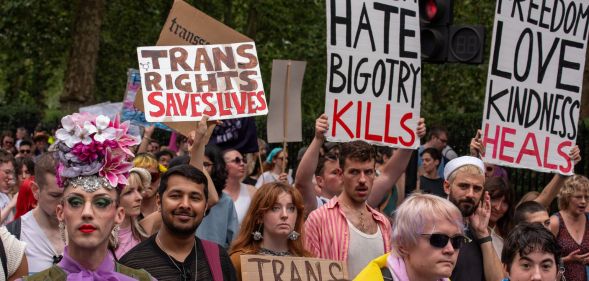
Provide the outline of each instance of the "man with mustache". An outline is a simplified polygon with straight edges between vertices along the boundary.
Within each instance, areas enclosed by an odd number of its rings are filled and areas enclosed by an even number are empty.
[[[161,208],[162,225],[158,233],[138,245],[121,258],[120,263],[133,268],[143,268],[159,281],[171,280],[237,280],[235,271],[225,250],[215,243],[200,239],[195,236],[195,231],[201,222],[207,207],[208,191],[207,187],[208,183],[205,174],[198,169],[190,165],[183,164],[171,168],[162,176],[158,192],[158,204]]]
[[[493,248],[492,241],[488,228],[491,209],[490,204],[490,197],[483,187],[485,179],[483,162],[478,157],[464,156],[449,161],[444,170],[444,190],[448,195],[448,200],[458,207],[467,225],[466,234],[472,241],[461,248],[455,268],[450,279],[454,281],[491,281],[502,280],[505,276],[498,255]]]

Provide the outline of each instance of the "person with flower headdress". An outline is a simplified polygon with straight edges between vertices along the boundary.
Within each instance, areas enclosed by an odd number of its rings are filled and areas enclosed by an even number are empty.
[[[127,133],[129,122],[120,123],[118,117],[111,121],[107,116],[75,113],[62,118],[61,122],[63,127],[56,132],[56,143],[50,148],[57,160],[56,181],[63,190],[63,197],[56,207],[56,214],[62,239],[66,245],[60,262],[45,270],[23,279],[30,280],[152,280],[151,276],[144,270],[131,269],[116,262],[109,248],[109,239],[111,235],[118,236],[113,230],[124,221],[125,209],[119,205],[121,189],[128,183],[129,172],[133,166],[130,160],[133,156],[130,147],[137,144],[138,140]]]
[[[288,154],[282,148],[278,147],[271,150],[266,159],[265,164],[264,170],[266,170],[258,179],[255,186],[256,188],[260,188],[264,184],[273,182],[277,181],[281,181],[292,185],[294,180],[293,180],[292,176],[287,174],[288,173],[282,172],[286,169],[288,162]]]

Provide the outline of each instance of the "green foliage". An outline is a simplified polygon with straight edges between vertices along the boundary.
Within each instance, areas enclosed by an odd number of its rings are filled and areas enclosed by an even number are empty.
[[[63,90],[63,80],[71,38],[71,32],[77,1],[60,1],[9,0],[0,3],[0,62],[0,106],[11,112],[13,120],[26,120],[27,116],[43,117],[46,123],[54,122],[59,113],[59,96]],[[326,75],[326,42],[325,1],[304,0],[290,1],[262,0],[188,0],[190,4],[241,32],[255,39],[259,57],[265,89],[270,90],[272,59],[306,60],[307,64],[302,93],[302,109],[305,140],[309,141],[313,132],[314,121],[324,110],[324,98]],[[108,0],[106,4],[102,27],[96,77],[95,102],[120,101],[124,94],[127,68],[137,68],[136,47],[154,45],[173,1],[150,0],[138,1]],[[459,129],[451,133],[455,140],[472,135],[480,123],[488,64],[478,65],[448,64],[435,65],[424,64],[422,74],[422,115],[427,118],[429,125],[440,124]],[[454,1],[455,24],[481,24],[487,28],[485,57],[488,61],[495,2],[491,1]],[[258,117],[257,122],[261,136],[265,135],[265,117]],[[32,98],[27,106],[17,105],[20,95]]]

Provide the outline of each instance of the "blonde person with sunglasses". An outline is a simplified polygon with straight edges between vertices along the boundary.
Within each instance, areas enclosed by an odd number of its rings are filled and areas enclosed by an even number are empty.
[[[129,122],[120,123],[117,116],[112,122],[108,116],[96,116],[89,114],[73,114],[62,118],[62,128],[56,132],[57,141],[50,150],[57,160],[56,179],[57,185],[63,189],[63,196],[56,208],[56,215],[59,222],[59,229],[63,242],[67,245],[64,249],[63,258],[55,265],[34,275],[24,278],[24,280],[119,280],[123,281],[138,280],[152,280],[151,276],[144,270],[131,269],[116,262],[112,254],[113,244],[117,244],[116,240],[110,243],[111,236],[118,237],[117,230],[125,217],[125,210],[120,204],[121,191],[128,183],[129,171],[133,166],[130,161],[133,155],[129,148],[139,142],[127,133]]]
[[[469,239],[464,236],[464,225],[460,210],[449,201],[434,195],[415,193],[403,202],[395,213],[392,232],[392,251],[371,261],[354,280],[361,281],[380,281],[384,280],[407,281],[413,281],[422,280],[429,281],[448,280],[455,266],[460,248]]]

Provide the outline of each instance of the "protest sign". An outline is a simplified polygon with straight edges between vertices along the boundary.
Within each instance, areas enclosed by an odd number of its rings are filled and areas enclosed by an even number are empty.
[[[546,172],[573,173],[573,164],[568,154],[576,142],[580,105],[581,91],[589,23],[589,4],[585,1],[577,0],[536,2],[530,1],[497,1],[490,61],[482,126],[483,134],[482,139],[485,150],[482,158],[486,162],[501,165],[525,168]]]
[[[181,0],[175,0],[167,19],[161,31],[157,44],[159,46],[181,45],[194,44],[225,44],[243,42],[252,42],[253,40],[218,21]],[[186,136],[197,127],[195,122],[168,122],[164,124]],[[143,97],[141,91],[138,91],[135,101],[135,106],[143,111]]]
[[[121,121],[125,121],[129,120],[133,125],[144,127],[154,125],[158,128],[163,129],[169,131],[170,129],[162,123],[149,123],[145,118],[144,113],[137,108],[134,104],[135,98],[139,89],[140,89],[141,83],[139,70],[135,69],[128,69],[127,76],[128,76],[126,89],[124,98],[123,103],[121,115]]]
[[[345,263],[336,261],[313,258],[295,257],[286,257],[259,255],[243,255],[240,257],[242,270],[242,280],[255,281],[303,280],[339,281],[348,280],[347,267]]]
[[[216,120],[259,115],[264,115],[268,112],[255,45],[253,42],[220,45],[184,46],[166,46],[138,47],[137,52],[140,69],[144,108],[146,119],[151,122],[196,121],[201,119],[203,115],[209,115],[211,120]]]
[[[397,147],[416,148],[420,145],[415,132],[420,115],[421,87],[420,27],[417,1],[389,1],[385,3],[369,0],[330,0],[326,2],[327,20],[327,77],[325,110],[331,124],[326,138],[331,141],[347,141],[355,139],[361,139],[372,143]]]
[[[271,91],[269,111],[267,122],[267,137],[268,143],[285,142],[298,142],[302,141],[302,135],[301,96],[301,92],[306,64],[304,61],[274,60],[272,67]]]

